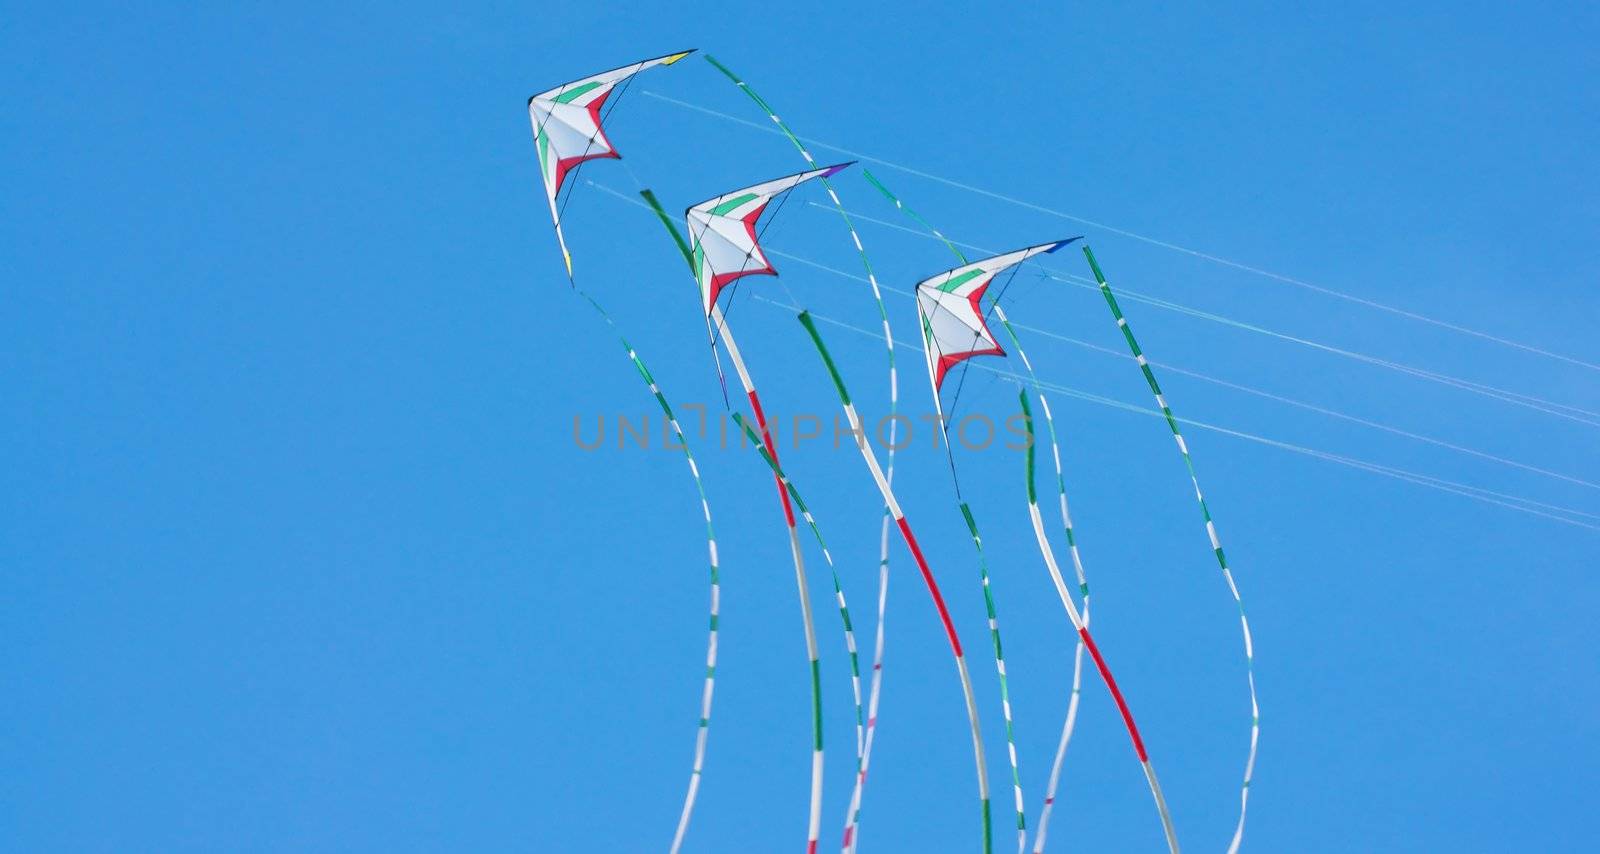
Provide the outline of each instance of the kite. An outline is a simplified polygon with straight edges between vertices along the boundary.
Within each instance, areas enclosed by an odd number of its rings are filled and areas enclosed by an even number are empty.
[[[857,842],[860,807],[876,729],[877,705],[881,685],[884,619],[888,580],[888,553],[890,514],[885,506],[880,532],[879,586],[876,639],[872,672],[867,726],[854,788],[847,814],[843,844],[844,854],[853,853]],[[886,481],[893,484],[898,428],[897,410],[898,388],[893,336],[877,279],[861,240],[847,212],[826,176],[822,176],[820,181],[847,229],[864,269],[879,314],[887,349],[888,380],[890,393],[888,414],[889,434],[887,453]],[[818,168],[818,163],[798,137],[767,102],[733,71],[708,54],[704,58],[754,101],[792,144],[812,169]]]
[[[572,275],[572,260],[566,244],[561,222],[562,207],[558,200],[566,178],[583,162],[599,158],[621,158],[602,128],[602,109],[616,86],[643,70],[658,65],[670,65],[689,55],[692,50],[641,61],[567,83],[529,98],[528,107],[542,177],[556,233],[569,279]]]
[[[1016,332],[996,300],[992,307],[1029,376],[1031,386],[1041,405],[1050,442],[1058,490],[1058,505],[1069,551],[1075,568],[1083,603],[1083,618],[1086,628],[1090,623],[1090,596],[1086,576],[1069,510],[1059,444],[1051,410],[1031,363]],[[1075,648],[1072,688],[1067,711],[1051,770],[1035,836],[1034,854],[1042,854],[1066,752],[1074,731],[1081,694],[1081,684],[1084,647],[1080,641]],[[907,206],[869,171],[862,169],[863,177],[900,210],[935,236],[965,265],[970,261],[953,242],[915,211]]]
[[[1033,246],[960,266],[919,282],[915,290],[918,313],[923,332],[927,364],[941,423],[944,417],[940,393],[949,369],[975,356],[1004,354],[987,326],[981,300],[996,276],[1036,255],[1054,252],[1072,240],[1064,240]],[[1175,853],[1178,848],[1168,809],[1136,725],[1109,670],[1097,650],[1061,576],[1046,538],[1035,498],[1030,463],[1028,486],[1030,515],[1045,562],[1075,630],[1094,661],[1119,708],[1158,807],[1170,849]],[[1028,459],[1033,458],[1032,428],[1029,424]],[[1027,391],[1023,391],[1024,415],[1032,417],[1026,403]]]
[[[948,612],[942,595],[906,517],[901,509],[868,441],[865,430],[840,373],[808,312],[802,311],[798,319],[809,334],[832,380],[859,450],[921,574],[942,624],[954,657],[969,719],[978,783],[981,810],[983,851],[988,854],[992,851],[990,800],[985,759],[979,717],[970,676],[959,637]]]
[[[692,206],[686,212],[691,253],[691,264],[701,291],[703,310],[709,318],[720,311],[715,307],[722,288],[742,277],[752,275],[777,275],[758,244],[757,224],[772,199],[809,180],[834,174],[853,164],[844,163],[798,173],[729,192]],[[718,323],[718,332],[727,337],[727,331]]]
[[[1021,262],[1033,253],[1054,251],[1061,244],[1051,244],[1014,254],[1017,258],[988,270],[952,271],[918,285],[915,291],[919,324],[923,330],[925,353],[957,502],[976,551],[1000,687],[1014,791],[1019,854],[1026,850],[1026,825],[1024,803],[1017,758],[1007,677],[995,603],[981,536],[969,504],[963,498],[941,398],[941,386],[949,368],[968,357],[1004,353],[988,332],[979,302],[996,273]],[[961,307],[954,310],[943,306],[949,300]]]
[[[778,275],[759,247],[757,226],[771,201],[806,181],[834,173],[847,167],[848,163],[798,173],[723,194],[689,208],[686,212],[689,240],[680,235],[651,192],[642,193],[677,244],[695,277],[713,345],[720,339],[726,347],[751,407],[762,444],[776,465],[778,456],[756,388],[718,302],[723,288],[748,275]],[[794,562],[812,675],[813,741],[812,785],[808,829],[808,850],[814,850],[819,838],[823,763],[819,662],[802,554],[791,499],[781,476],[774,472]],[[844,628],[857,716],[857,763],[864,745],[859,657],[841,583],[826,552]]]
[[[616,84],[653,65],[668,65],[689,54],[685,52],[636,63],[566,84],[529,99],[529,109],[544,182],[567,272],[574,288],[614,332],[630,360],[656,400],[685,455],[698,495],[706,526],[710,576],[709,624],[705,671],[690,780],[670,851],[679,852],[690,822],[704,768],[717,664],[720,593],[719,557],[711,513],[700,472],[687,439],[667,399],[643,361],[601,304],[573,281],[571,261],[561,229],[557,197],[570,170],[581,162],[600,157],[619,157],[600,128],[601,107]]]
[[[1259,742],[1259,709],[1255,686],[1253,664],[1253,643],[1244,606],[1223,549],[1211,514],[1199,485],[1196,472],[1185,439],[1156,379],[1089,246],[1085,245],[1083,251],[1100,290],[1163,415],[1186,467],[1203,520],[1212,551],[1238,610],[1244,647],[1251,712],[1250,742],[1240,793],[1240,809],[1235,831],[1229,846],[1229,854],[1236,854],[1242,841],[1249,791]]]

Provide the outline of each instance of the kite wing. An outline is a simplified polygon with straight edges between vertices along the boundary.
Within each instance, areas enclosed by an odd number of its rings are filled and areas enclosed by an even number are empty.
[[[726,193],[691,207],[686,212],[694,270],[702,294],[703,310],[709,317],[723,286],[745,275],[777,275],[757,243],[756,225],[771,199],[810,179],[830,176],[852,164],[844,163],[799,173]]]
[[[1053,252],[1071,240],[1043,244],[988,258],[947,271],[920,282],[915,289],[920,323],[924,334],[925,352],[936,399],[946,374],[951,367],[964,360],[978,355],[1005,355],[988,328],[980,301],[988,286],[996,275],[1038,254]]]
[[[528,106],[543,180],[558,238],[570,277],[571,261],[561,229],[560,212],[557,201],[565,179],[576,165],[591,159],[620,157],[601,128],[601,110],[616,85],[645,69],[658,65],[670,65],[693,52],[685,51],[638,62],[567,83],[531,97]]]

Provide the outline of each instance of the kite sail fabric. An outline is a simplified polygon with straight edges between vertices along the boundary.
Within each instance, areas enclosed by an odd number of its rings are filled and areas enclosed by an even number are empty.
[[[993,309],[1012,346],[1027,372],[1030,384],[1041,405],[1049,437],[1058,491],[1058,506],[1067,544],[1075,569],[1083,604],[1082,614],[1085,627],[1090,625],[1090,594],[1084,567],[1070,514],[1059,442],[1048,400],[1041,388],[1031,361],[1022,346],[1020,339],[1001,306],[996,302]],[[1035,835],[1034,854],[1043,854],[1050,820],[1068,747],[1074,733],[1081,696],[1084,647],[1080,639],[1075,648],[1071,695],[1051,769]],[[950,250],[961,264],[968,264],[969,260],[956,244],[897,196],[868,170],[862,169],[863,177],[899,210],[927,230]]]
[[[691,207],[686,212],[692,257],[691,264],[701,291],[703,311],[709,316],[723,287],[737,279],[749,275],[777,275],[758,244],[757,223],[773,198],[808,180],[830,176],[852,164],[844,163],[823,168],[810,170],[726,193]]]
[[[1147,360],[1118,304],[1112,291],[1089,246],[1085,245],[1082,249],[1100,290],[1163,415],[1186,467],[1212,549],[1224,580],[1235,602],[1240,620],[1252,717],[1248,752],[1240,793],[1240,810],[1235,830],[1228,849],[1229,854],[1236,854],[1241,844],[1245,826],[1248,797],[1259,740],[1259,709],[1255,687],[1253,663],[1253,642],[1246,613],[1211,514],[1198,482],[1196,471],[1184,437]]]
[[[915,289],[919,320],[923,333],[927,362],[937,401],[944,380],[950,368],[966,359],[982,355],[1004,355],[1003,351],[988,328],[980,300],[996,275],[1036,255],[1052,252],[1071,241],[1063,240],[1034,246],[966,264],[924,280]]]
[[[528,109],[547,198],[569,279],[572,274],[572,263],[561,225],[561,213],[558,198],[567,177],[576,166],[591,159],[620,157],[601,127],[602,109],[617,85],[648,68],[659,65],[670,65],[689,55],[692,50],[649,59],[569,82],[529,98]]]
[[[881,518],[877,628],[870,693],[871,697],[864,740],[859,750],[860,761],[844,829],[843,854],[853,854],[857,844],[860,806],[873,744],[881,685],[883,650],[883,628],[888,580],[888,554],[889,528],[892,518],[886,505]],[[886,480],[891,485],[894,479],[898,428],[898,388],[894,338],[875,272],[852,221],[829,180],[824,175],[820,181],[850,236],[862,265],[878,311],[886,345],[889,396]],[[799,138],[766,100],[729,68],[708,54],[703,57],[750,98],[762,110],[805,160],[810,168],[818,168],[818,163]]]
[[[978,782],[982,825],[982,849],[985,854],[992,853],[991,811],[986,762],[977,705],[962,646],[940,590],[911,527],[896,499],[891,486],[887,481],[866,436],[866,431],[836,364],[826,347],[809,313],[802,311],[798,318],[810,336],[834,385],[857,446],[921,574],[943,627],[955,661],[968,715]]]

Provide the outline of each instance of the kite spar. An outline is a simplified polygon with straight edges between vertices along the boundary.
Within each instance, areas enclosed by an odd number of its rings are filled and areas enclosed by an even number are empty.
[[[883,516],[880,533],[879,589],[876,638],[871,680],[869,706],[864,743],[858,745],[859,766],[844,828],[843,851],[847,854],[854,851],[857,843],[860,808],[874,740],[881,683],[883,648],[883,628],[888,580],[888,551],[890,515],[886,506]],[[887,362],[890,397],[889,401],[886,482],[893,485],[898,426],[897,412],[898,389],[893,336],[877,279],[864,247],[851,219],[826,175],[819,179],[849,233],[864,270],[879,314],[887,349]],[[708,54],[704,58],[754,101],[798,151],[812,169],[818,168],[818,163],[798,137],[778,115],[771,105],[733,71]]]
[[[719,560],[716,537],[704,485],[687,437],[653,375],[601,303],[574,283],[570,258],[560,224],[560,210],[556,203],[563,181],[571,169],[584,161],[601,157],[619,158],[601,129],[601,107],[616,84],[653,65],[670,65],[693,51],[689,51],[644,61],[572,82],[529,99],[529,108],[544,183],[569,279],[576,291],[615,333],[627,356],[655,399],[682,448],[697,491],[706,526],[710,585],[709,625],[704,681],[691,777],[670,850],[674,854],[680,850],[692,816],[705,761],[717,661],[720,602]]]
[[[697,282],[713,345],[719,338],[726,347],[751,406],[762,445],[775,468],[779,461],[758,392],[718,302],[723,289],[746,275],[777,275],[759,246],[757,226],[771,201],[809,180],[838,172],[849,163],[799,173],[723,194],[689,208],[686,213],[689,237],[685,242],[651,192],[642,193],[675,240]],[[819,839],[823,760],[819,662],[803,560],[790,495],[783,476],[775,469],[774,474],[790,539],[811,666],[813,737],[812,784],[808,831],[808,851],[814,851]],[[860,762],[863,720],[858,653],[843,590],[829,553],[824,549],[845,631],[857,717],[857,758]]]
[[[1223,549],[1211,514],[1199,485],[1195,469],[1184,437],[1147,360],[1118,304],[1110,287],[1089,246],[1084,245],[1083,252],[1097,282],[1099,289],[1143,375],[1168,426],[1188,472],[1214,556],[1238,610],[1244,647],[1251,713],[1250,743],[1240,793],[1240,809],[1235,831],[1228,848],[1229,854],[1235,854],[1239,849],[1244,831],[1248,798],[1259,739],[1259,709],[1255,686],[1253,664],[1253,642],[1244,606]]]
[[[641,71],[657,65],[670,65],[689,55],[692,50],[649,59],[569,82],[529,98],[528,108],[543,181],[556,234],[569,280],[573,277],[572,260],[565,239],[561,221],[562,207],[558,202],[566,178],[580,163],[599,158],[621,158],[602,128],[602,110],[618,83],[624,84]]]
[[[1083,602],[1082,616],[1085,627],[1090,625],[1090,593],[1070,514],[1058,438],[1049,404],[1018,335],[998,302],[993,300],[992,309],[1026,370],[1031,386],[1041,405],[1050,442],[1058,492],[1058,505],[1066,540],[1076,573]],[[1047,788],[1035,835],[1034,854],[1042,854],[1067,749],[1074,731],[1080,701],[1084,646],[1081,641],[1076,644],[1070,700],[1048,781]],[[970,261],[951,240],[898,197],[869,171],[862,169],[863,177],[897,208],[936,237],[965,265]]]

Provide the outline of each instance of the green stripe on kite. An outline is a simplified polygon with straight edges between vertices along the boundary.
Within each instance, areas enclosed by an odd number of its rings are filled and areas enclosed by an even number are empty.
[[[754,193],[745,193],[712,208],[711,213],[717,215],[725,215],[757,197]]]
[[[975,268],[955,277],[945,283],[939,286],[939,290],[947,292],[953,292],[963,284],[972,279],[985,274],[987,272],[979,268]]]
[[[556,103],[569,103],[579,97],[599,87],[602,84],[595,82],[589,82],[565,91],[553,99]]]

